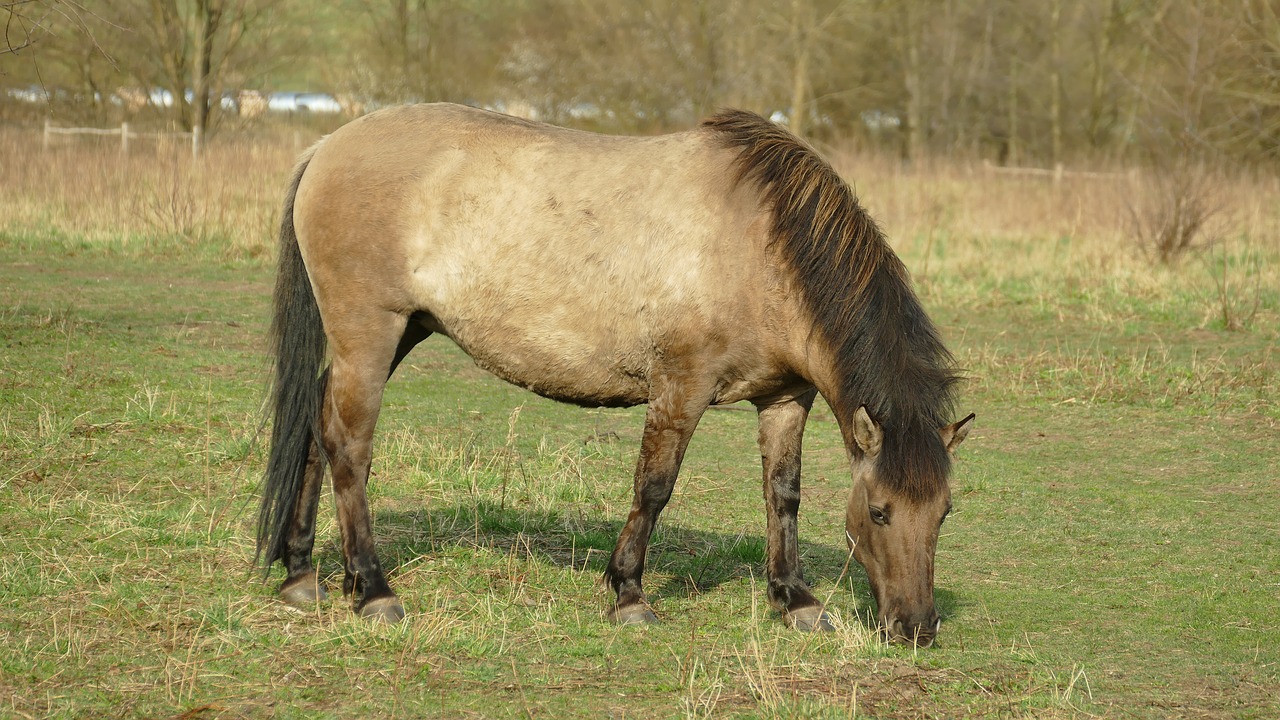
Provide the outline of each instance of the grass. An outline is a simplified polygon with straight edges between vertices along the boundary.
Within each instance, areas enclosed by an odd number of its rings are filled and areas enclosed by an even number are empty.
[[[411,615],[398,627],[375,627],[353,617],[340,597],[302,613],[282,607],[250,566],[257,483],[264,462],[260,431],[272,219],[292,159],[290,146],[215,145],[201,166],[67,145],[45,156],[22,149],[6,129],[0,189],[0,634],[0,715],[18,717],[397,717],[1269,717],[1280,713],[1280,560],[1277,348],[1280,326],[1274,180],[1233,176],[1235,238],[1176,268],[1151,267],[1120,233],[1123,201],[1097,183],[1015,183],[950,166],[908,174],[889,164],[840,158],[916,275],[922,296],[969,373],[962,410],[979,413],[954,474],[956,510],[939,545],[937,596],[944,623],[939,647],[919,652],[878,644],[864,622],[873,607],[862,570],[848,566],[841,531],[848,472],[830,410],[816,407],[806,442],[802,545],[808,576],[836,616],[837,633],[806,637],[789,632],[762,599],[763,522],[753,412],[713,410],[696,433],[677,491],[656,533],[646,582],[664,625],[618,630],[600,619],[609,599],[597,583],[630,501],[630,479],[643,416],[638,410],[583,410],[550,403],[489,378],[446,342],[433,339],[414,352],[388,387],[370,489],[381,554]],[[333,581],[340,571],[331,498],[324,498],[317,556]],[[175,197],[172,225],[144,211]],[[1223,321],[1223,272],[1237,320]]]

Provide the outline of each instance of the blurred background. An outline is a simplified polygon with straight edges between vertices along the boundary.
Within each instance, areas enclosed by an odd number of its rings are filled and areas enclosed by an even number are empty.
[[[757,110],[820,142],[837,141],[914,160],[936,157],[1052,167],[1142,162],[1175,156],[1234,163],[1273,163],[1280,154],[1280,3],[1275,0],[965,0],[69,0],[0,0],[0,121],[10,124],[52,121],[187,131],[199,126],[206,138],[258,130],[286,121],[323,131],[382,105],[447,99],[562,124],[610,132],[649,133],[685,128],[721,106]]]

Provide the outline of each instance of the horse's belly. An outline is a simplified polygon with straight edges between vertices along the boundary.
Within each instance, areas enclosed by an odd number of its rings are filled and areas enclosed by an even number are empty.
[[[584,342],[569,332],[551,332],[544,328],[538,334],[511,329],[465,327],[443,329],[481,368],[508,382],[547,398],[589,407],[622,407],[643,404],[649,400],[648,362],[643,353],[607,342],[607,334],[598,332],[597,343]]]
[[[652,281],[653,274],[622,267],[622,259],[599,259],[606,251],[588,252],[566,245],[568,234],[553,242],[545,234],[510,242],[506,233],[496,232],[496,241],[450,238],[425,252],[413,285],[421,307],[439,320],[440,331],[452,338],[482,368],[507,381],[553,399],[588,406],[632,406],[649,401],[651,368],[665,336],[686,332],[678,318],[697,313],[673,305],[670,296],[680,294]]]

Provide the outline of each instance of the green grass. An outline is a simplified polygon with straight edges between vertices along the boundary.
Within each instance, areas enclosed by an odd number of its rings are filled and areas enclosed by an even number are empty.
[[[1067,275],[948,275],[945,260],[934,262],[921,292],[970,374],[961,410],[978,412],[976,431],[961,449],[954,480],[956,510],[939,545],[936,595],[945,620],[938,648],[921,651],[879,645],[862,622],[872,608],[864,574],[847,563],[841,531],[848,472],[830,410],[816,408],[806,441],[802,544],[808,576],[837,617],[837,633],[804,637],[787,630],[762,600],[763,519],[754,413],[743,407],[709,412],[694,438],[678,489],[656,532],[646,585],[665,623],[648,629],[615,628],[600,619],[610,599],[597,583],[627,510],[643,411],[577,409],[542,400],[484,375],[446,341],[433,338],[413,353],[387,390],[370,488],[380,551],[410,614],[398,627],[373,626],[354,617],[340,596],[305,613],[283,607],[253,569],[252,529],[264,452],[259,430],[268,367],[263,353],[271,268],[254,260],[221,261],[212,246],[133,250],[0,234],[0,643],[0,716],[189,717],[1076,717],[1271,717],[1280,712],[1280,510],[1276,291],[1268,288],[1246,329],[1231,332],[1215,320],[1213,287],[1188,270],[1158,286]],[[331,500],[325,497],[317,553],[321,571],[341,584]]]

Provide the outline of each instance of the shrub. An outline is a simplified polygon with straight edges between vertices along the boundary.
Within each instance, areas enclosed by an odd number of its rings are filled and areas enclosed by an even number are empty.
[[[1224,218],[1217,182],[1204,167],[1180,159],[1167,167],[1157,167],[1137,187],[1128,204],[1131,237],[1143,254],[1165,266],[1177,265],[1190,251],[1210,247],[1221,238]]]

